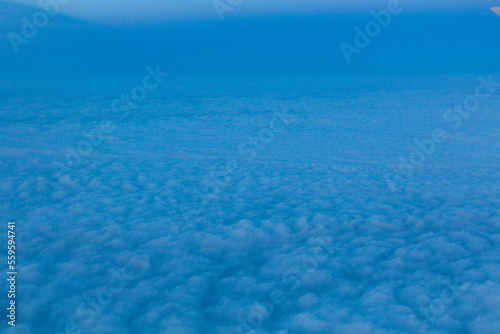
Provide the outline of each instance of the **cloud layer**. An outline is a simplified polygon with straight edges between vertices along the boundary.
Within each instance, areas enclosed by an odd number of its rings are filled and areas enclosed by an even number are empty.
[[[442,123],[442,112],[469,95],[477,84],[477,76],[434,76],[314,78],[284,78],[198,79],[170,77],[125,119],[115,118],[116,131],[106,136],[87,158],[61,181],[56,176],[51,162],[65,160],[66,150],[77,146],[104,115],[111,117],[109,103],[138,84],[135,80],[113,79],[34,86],[14,84],[3,97],[0,140],[0,209],[10,218],[16,219],[19,245],[19,325],[11,333],[91,333],[238,333],[251,328],[268,333],[439,333],[458,332],[491,333],[499,327],[500,311],[500,234],[498,110],[499,94],[493,95],[446,144],[401,185],[400,192],[391,192],[383,175],[397,164],[397,157],[414,150],[413,141]],[[247,153],[238,151],[238,146],[256,139],[262,129],[266,129],[275,112],[286,107],[296,119],[255,155],[254,159],[236,172],[221,193],[196,208],[200,211],[185,222],[181,213],[214,172],[222,170],[230,160],[247,161]]]

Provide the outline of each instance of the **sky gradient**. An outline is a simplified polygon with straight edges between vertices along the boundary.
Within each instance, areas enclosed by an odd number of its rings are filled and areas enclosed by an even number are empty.
[[[161,63],[164,68],[175,74],[317,73],[334,74],[350,73],[455,72],[500,72],[498,57],[500,46],[498,35],[500,20],[489,8],[494,1],[463,1],[451,6],[448,1],[437,4],[401,1],[400,12],[393,14],[388,25],[383,27],[377,35],[369,39],[369,44],[346,57],[342,42],[355,48],[356,28],[365,31],[367,24],[375,20],[373,15],[387,10],[389,2],[381,1],[362,2],[362,6],[354,7],[355,2],[340,2],[334,8],[325,1],[314,1],[306,8],[303,1],[290,1],[288,6],[257,4],[246,0],[232,10],[224,13],[225,20],[220,20],[211,2],[205,1],[196,6],[195,1],[171,2],[167,6],[151,1],[147,7],[135,11],[136,1],[121,2],[105,1],[98,5],[96,1],[75,1],[59,7],[56,14],[32,37],[14,47],[12,36],[22,37],[27,21],[32,22],[40,7],[11,3],[0,3],[0,18],[4,23],[0,29],[0,73],[3,77],[18,78],[34,76],[73,76],[140,75],[145,66]],[[178,19],[184,15],[190,16],[186,20]]]
[[[342,0],[338,1],[318,0],[276,0],[272,1],[258,0],[154,0],[145,1],[135,0],[65,0],[60,2],[65,4],[61,6],[61,13],[82,19],[107,24],[166,22],[171,21],[192,21],[212,19],[219,19],[214,4],[227,4],[235,8],[230,12],[233,18],[285,15],[289,14],[298,15],[325,14],[361,14],[377,8],[387,7],[388,0],[358,0],[350,1]],[[445,12],[449,13],[481,11],[499,4],[497,0],[479,0],[475,1],[465,0],[453,1],[449,0],[439,1],[423,0],[419,1],[402,0],[406,11],[415,13],[430,12]],[[10,0],[14,2],[37,6],[41,3],[47,3],[51,0]]]

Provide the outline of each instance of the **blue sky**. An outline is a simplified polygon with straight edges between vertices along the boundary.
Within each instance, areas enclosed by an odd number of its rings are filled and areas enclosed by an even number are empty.
[[[203,20],[217,17],[214,7],[214,0],[150,0],[146,1],[136,0],[68,0],[68,4],[63,6],[60,12],[82,19],[108,24],[128,22],[166,21],[187,20],[195,21],[199,19]],[[233,10],[232,17],[262,16],[288,14],[310,14],[341,13],[345,14],[362,13],[377,8],[386,7],[388,0],[353,0],[349,1],[343,0],[338,1],[320,0],[232,0],[236,5],[237,10]],[[433,1],[429,0],[413,1],[401,0],[408,12],[436,11],[443,12],[460,12],[485,9],[500,4],[495,0],[453,0]],[[35,5],[39,4],[39,0],[15,0],[12,2],[18,2]],[[220,0],[224,3],[228,3],[228,0]]]
[[[463,72],[500,72],[498,32],[500,28],[500,19],[488,8],[498,4],[497,0],[467,1],[401,1],[403,10],[358,54],[353,54],[351,63],[347,63],[340,46],[343,42],[353,45],[357,28],[363,29],[373,18],[371,11],[379,12],[387,9],[388,1],[292,1],[278,0],[274,1],[244,0],[231,11],[224,13],[225,19],[221,22],[211,0],[163,1],[121,1],[73,0],[61,6],[57,15],[27,44],[19,45],[20,51],[17,55],[6,37],[9,33],[21,34],[24,16],[30,20],[39,8],[10,3],[0,3],[0,19],[4,23],[0,28],[0,75],[17,79],[26,76],[125,75],[140,75],[146,66],[160,63],[173,74],[290,73],[324,73],[328,74],[370,72],[395,73],[407,72],[430,73]]]

